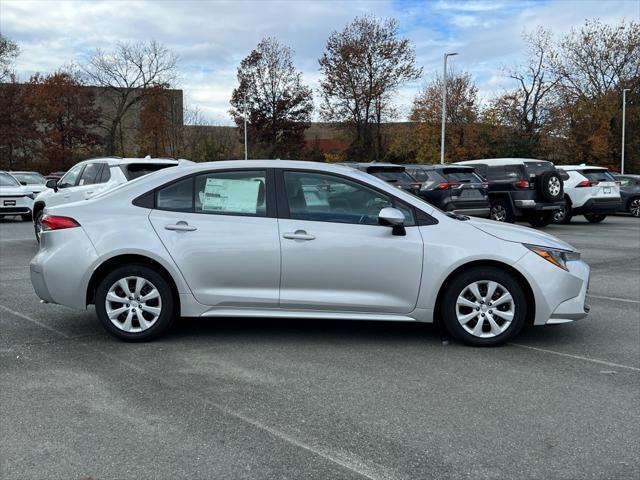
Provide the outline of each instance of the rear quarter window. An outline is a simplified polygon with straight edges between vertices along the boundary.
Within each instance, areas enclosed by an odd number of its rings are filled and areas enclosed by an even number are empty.
[[[450,182],[475,183],[481,182],[482,180],[473,170],[469,169],[464,169],[448,168],[443,170],[444,175],[446,179]]]
[[[151,164],[147,163],[141,164],[132,163],[128,164],[119,165],[124,174],[127,180],[132,180],[165,168],[176,166],[175,164],[169,163],[165,163]]]

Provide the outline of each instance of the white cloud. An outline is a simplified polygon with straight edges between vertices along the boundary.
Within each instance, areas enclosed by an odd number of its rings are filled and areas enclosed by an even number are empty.
[[[264,1],[260,2],[206,1],[65,1],[61,2],[3,0],[0,4],[0,31],[19,43],[22,51],[16,66],[23,79],[36,71],[48,72],[73,61],[82,63],[96,47],[108,49],[117,41],[144,41],[154,38],[164,43],[180,56],[181,84],[188,102],[196,105],[212,122],[230,124],[228,100],[236,83],[235,70],[241,59],[265,36],[275,36],[294,49],[296,64],[312,87],[317,88],[319,79],[318,60],[330,32],[340,29],[357,15],[372,14],[383,18],[393,16],[399,20],[401,33],[414,41],[418,63],[424,67],[425,79],[400,89],[397,98],[398,109],[406,113],[418,87],[442,68],[442,54],[446,51],[461,52],[452,62],[456,67],[471,72],[479,85],[481,97],[489,97],[509,85],[501,76],[499,66],[515,64],[523,55],[522,31],[542,24],[557,35],[583,23],[586,18],[600,17],[604,22],[619,22],[622,18],[637,19],[640,15],[640,1],[587,2],[567,0],[561,2],[441,1],[437,2],[369,1]]]

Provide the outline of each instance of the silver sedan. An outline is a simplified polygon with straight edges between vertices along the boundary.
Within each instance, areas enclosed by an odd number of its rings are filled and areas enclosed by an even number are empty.
[[[585,317],[589,269],[572,246],[556,238],[528,228],[444,213],[414,196],[368,174],[346,166],[294,161],[231,161],[189,165],[182,169],[167,169],[133,181],[85,201],[46,208],[40,250],[30,264],[31,280],[40,299],[80,309],[94,303],[98,318],[108,331],[122,340],[141,341],[160,336],[179,316],[354,319],[363,320],[441,322],[455,338],[470,345],[487,346],[500,344],[515,336],[526,323],[537,325],[565,323]]]

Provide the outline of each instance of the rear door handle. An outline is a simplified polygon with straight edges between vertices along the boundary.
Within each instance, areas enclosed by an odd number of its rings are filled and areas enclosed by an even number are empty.
[[[183,221],[180,221],[175,224],[164,225],[166,230],[177,231],[193,231],[197,230],[197,227],[189,225],[188,223]]]
[[[310,240],[314,240],[315,236],[312,235],[303,230],[297,230],[294,232],[288,232],[283,234],[283,238],[287,239],[302,240],[308,241]]]

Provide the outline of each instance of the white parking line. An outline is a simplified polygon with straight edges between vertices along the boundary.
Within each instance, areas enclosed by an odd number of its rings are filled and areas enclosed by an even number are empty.
[[[64,332],[41,322],[19,312],[13,310],[3,305],[0,305],[0,309],[8,312],[18,317],[28,321],[53,332],[65,338],[69,338],[71,337]]]
[[[640,368],[609,362],[602,360],[576,355],[544,349],[536,347],[525,345],[513,343],[509,343],[509,345],[551,354],[582,360],[617,368],[622,368],[640,372]]]
[[[603,299],[607,300],[624,302],[631,303],[640,304],[640,300],[627,299],[623,298],[615,297],[604,296],[594,295],[589,294],[588,297],[590,298]]]
[[[223,413],[233,417],[268,433],[272,436],[312,453],[370,480],[395,480],[399,478],[385,467],[362,459],[347,451],[328,448],[321,445],[311,445],[282,431],[227,407],[190,392],[190,396],[206,403]],[[125,361],[113,355],[85,343],[80,343],[86,348],[94,351],[129,368],[142,373],[147,377],[151,377],[161,383],[184,394],[183,389],[178,385],[157,376],[143,368]],[[47,329],[65,338],[72,338],[65,333],[28,316],[0,304],[0,309]]]

